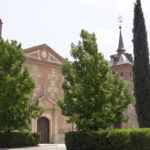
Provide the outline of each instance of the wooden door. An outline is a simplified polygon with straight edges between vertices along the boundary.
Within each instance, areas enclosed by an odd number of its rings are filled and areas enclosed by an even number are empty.
[[[49,143],[49,120],[47,118],[43,117],[42,117],[38,119],[37,124],[37,131],[40,137],[40,143]]]

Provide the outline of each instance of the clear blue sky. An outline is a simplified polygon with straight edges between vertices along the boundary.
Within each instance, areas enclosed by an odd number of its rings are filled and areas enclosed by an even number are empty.
[[[14,39],[22,43],[23,48],[34,46],[39,44],[46,43],[64,57],[69,57],[70,46],[71,42],[76,43],[79,39],[79,34],[81,29],[85,29],[91,32],[95,32],[98,40],[99,49],[104,55],[108,59],[110,55],[116,51],[118,42],[118,16],[121,15],[123,16],[123,35],[125,47],[128,51],[128,52],[132,52],[132,28],[133,12],[134,0],[1,0],[0,9],[0,16],[3,21],[3,37],[6,39]],[[147,29],[150,27],[150,2],[147,0],[142,0],[143,7],[144,13],[146,19]],[[150,28],[149,31],[150,34]]]

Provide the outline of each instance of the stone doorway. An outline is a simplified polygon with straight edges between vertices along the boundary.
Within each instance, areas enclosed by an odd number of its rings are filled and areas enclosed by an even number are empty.
[[[37,131],[40,137],[40,143],[49,143],[50,142],[49,139],[49,120],[45,117],[40,117],[37,121]]]

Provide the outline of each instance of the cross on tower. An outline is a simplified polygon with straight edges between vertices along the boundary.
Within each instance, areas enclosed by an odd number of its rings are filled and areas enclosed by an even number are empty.
[[[120,16],[118,17],[119,25],[119,29],[123,28],[122,27],[122,24],[123,20],[122,16]]]
[[[125,51],[124,46],[122,34],[121,28],[122,30],[122,24],[123,20],[122,22],[122,16],[120,16],[118,17],[119,23],[119,27],[120,31],[119,38],[118,49],[117,50],[119,54],[124,52]]]

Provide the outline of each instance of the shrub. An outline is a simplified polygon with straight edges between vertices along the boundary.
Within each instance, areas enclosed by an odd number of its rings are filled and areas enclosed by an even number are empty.
[[[3,147],[7,148],[5,147],[9,148],[12,147],[10,148],[15,147],[13,148],[17,147],[21,147],[34,146],[38,145],[39,141],[39,138],[37,134],[33,133],[29,133],[13,132],[1,132],[0,135],[0,148],[5,148]]]
[[[111,129],[113,130],[108,130],[96,132],[73,132],[67,133],[65,139],[67,150],[150,150],[150,129]]]

